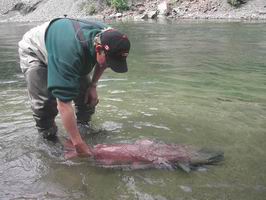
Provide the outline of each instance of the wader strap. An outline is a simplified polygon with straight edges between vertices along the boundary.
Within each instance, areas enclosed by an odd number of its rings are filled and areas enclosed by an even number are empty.
[[[77,36],[80,43],[82,47],[84,55],[83,56],[83,60],[85,65],[88,66],[88,61],[89,49],[87,41],[86,41],[82,31],[81,32],[81,28],[79,22],[75,20],[71,20],[75,31],[76,36]]]

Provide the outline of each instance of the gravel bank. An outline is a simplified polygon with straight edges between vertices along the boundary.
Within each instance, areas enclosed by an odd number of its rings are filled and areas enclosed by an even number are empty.
[[[103,19],[113,19],[118,18],[127,19],[129,18],[135,20],[151,18],[192,19],[223,19],[230,20],[234,19],[257,20],[266,20],[266,0],[250,0],[239,8],[234,8],[227,3],[227,0],[176,0],[174,4],[165,2],[165,0],[160,1],[158,0],[127,0],[131,10],[122,13],[118,13],[114,9],[104,6],[101,0],[94,1],[92,0],[90,3],[96,5],[97,13],[93,17]],[[88,13],[84,7],[86,2],[88,6],[88,0],[0,0],[0,21],[45,21],[57,17],[61,17],[66,14],[70,17],[84,18],[91,17],[86,14]],[[162,7],[167,7],[165,12]]]

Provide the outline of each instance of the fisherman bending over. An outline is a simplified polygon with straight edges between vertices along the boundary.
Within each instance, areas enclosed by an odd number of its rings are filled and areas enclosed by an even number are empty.
[[[77,125],[88,126],[91,119],[91,115],[95,112],[95,107],[98,102],[98,97],[96,89],[98,81],[105,69],[109,67],[115,72],[122,73],[128,71],[126,60],[130,47],[130,43],[126,35],[101,23],[64,18],[52,20],[30,30],[25,34],[19,44],[20,65],[26,79],[28,92],[34,119],[39,133],[45,138],[51,140],[56,139],[57,127],[55,123],[55,118],[59,111],[63,125],[70,137],[71,141],[79,155],[90,155],[90,151],[88,146],[82,139]],[[72,105],[72,101],[74,101],[75,109]],[[88,73],[92,73],[91,78]]]

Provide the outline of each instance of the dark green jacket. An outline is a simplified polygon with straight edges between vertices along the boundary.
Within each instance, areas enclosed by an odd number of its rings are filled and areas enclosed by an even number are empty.
[[[48,55],[48,89],[53,95],[55,97],[65,102],[71,101],[77,97],[79,93],[80,83],[80,77],[85,75],[91,72],[93,68],[96,63],[96,58],[95,51],[93,43],[94,37],[103,29],[108,27],[105,24],[93,22],[79,22],[81,29],[79,29],[83,32],[85,39],[88,43],[89,51],[88,55],[85,55],[71,20],[73,19],[66,18],[56,20],[50,24],[45,36],[45,43]],[[84,56],[88,56],[88,64],[86,67],[84,60]]]

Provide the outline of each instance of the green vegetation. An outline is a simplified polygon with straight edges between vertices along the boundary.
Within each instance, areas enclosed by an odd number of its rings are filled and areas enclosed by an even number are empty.
[[[110,7],[112,7],[117,11],[119,12],[124,11],[129,9],[128,2],[128,0],[101,0],[103,4],[103,6],[106,5]],[[91,0],[88,0],[80,4],[80,9],[85,11],[86,15],[91,15],[95,14],[100,10],[103,8],[97,8],[96,4]]]
[[[227,0],[227,2],[231,5],[235,7],[238,7],[242,4],[246,3],[248,1],[246,0]]]
[[[117,11],[121,11],[128,10],[129,6],[128,8],[128,4],[127,0],[108,0],[109,2],[108,1],[109,5],[110,5],[116,9]]]

